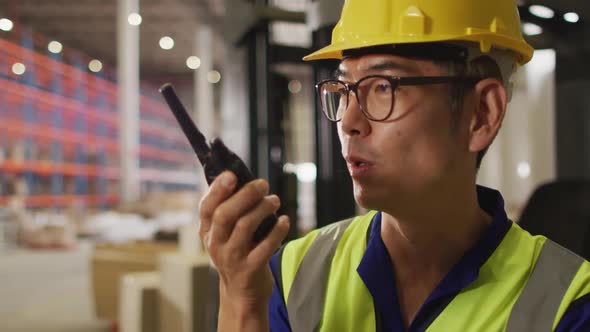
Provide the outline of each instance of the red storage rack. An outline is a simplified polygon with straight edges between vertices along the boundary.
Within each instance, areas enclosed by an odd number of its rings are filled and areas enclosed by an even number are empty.
[[[0,39],[0,106],[0,147],[5,151],[0,157],[0,205],[6,204],[14,193],[5,191],[6,182],[19,177],[25,177],[30,181],[52,183],[53,188],[35,188],[23,201],[30,208],[63,207],[78,202],[83,202],[89,205],[106,206],[118,203],[118,196],[106,187],[119,185],[119,114],[117,108],[117,83],[66,62],[6,39]],[[196,159],[189,145],[163,101],[159,100],[152,90],[140,96],[140,148],[138,152],[141,167],[140,176],[142,182],[194,188],[197,182],[188,170],[194,169]],[[13,73],[11,68],[16,61],[26,65],[26,74],[20,76]],[[64,58],[75,58],[89,60],[87,56],[66,48]],[[47,45],[48,40],[35,33],[32,37],[34,43]],[[69,186],[62,183],[75,179],[75,192],[68,192]],[[100,192],[90,192],[90,188],[102,188]],[[63,188],[62,192],[56,192],[56,188]],[[15,151],[15,146],[25,151]]]

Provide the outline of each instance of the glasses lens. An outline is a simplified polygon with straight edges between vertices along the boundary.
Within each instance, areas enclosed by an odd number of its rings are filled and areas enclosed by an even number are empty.
[[[389,80],[379,77],[370,77],[359,82],[358,91],[358,96],[363,110],[368,117],[374,120],[384,120],[391,116],[394,94],[394,88]]]
[[[345,85],[337,81],[327,81],[321,85],[320,91],[320,95],[323,108],[324,112],[330,121],[337,121],[341,119],[343,113],[346,109],[347,105],[347,89]]]

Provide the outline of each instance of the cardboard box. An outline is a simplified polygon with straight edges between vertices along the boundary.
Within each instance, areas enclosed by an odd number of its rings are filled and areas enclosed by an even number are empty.
[[[193,332],[216,331],[218,294],[218,281],[216,273],[210,266],[208,257],[204,255],[198,256],[192,256],[180,254],[167,254],[161,256],[160,269],[160,331]]]
[[[179,231],[179,253],[189,256],[195,256],[206,255],[206,252],[202,244],[199,234],[199,226],[195,223],[182,227]]]
[[[118,316],[119,286],[120,279],[123,275],[134,272],[152,272],[157,270],[159,255],[168,252],[173,252],[177,250],[177,245],[172,243],[143,242],[123,245],[97,245],[95,248],[91,258],[91,279],[95,306],[96,318],[113,321],[117,321]]]
[[[120,286],[119,315],[119,327],[121,332],[159,332],[159,293],[160,277],[158,272],[145,272],[143,273],[133,273],[124,275],[121,279]]]

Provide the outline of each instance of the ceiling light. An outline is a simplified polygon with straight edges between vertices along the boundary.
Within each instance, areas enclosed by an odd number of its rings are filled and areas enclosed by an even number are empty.
[[[218,71],[214,70],[208,72],[207,77],[208,82],[214,84],[218,83],[221,79],[221,75]]]
[[[17,62],[12,65],[12,72],[17,75],[22,75],[24,74],[26,70],[26,66],[24,64],[20,63]]]
[[[60,42],[56,41],[51,41],[48,45],[48,49],[51,53],[58,54],[63,50],[63,46]]]
[[[161,38],[159,42],[160,47],[165,50],[169,50],[173,48],[174,46],[174,41],[171,37],[167,36],[165,36]]]
[[[523,25],[523,30],[526,35],[531,36],[539,35],[543,33],[543,31],[542,27],[536,24],[525,22]]]
[[[13,28],[13,22],[10,20],[5,18],[1,18],[3,19],[0,19],[0,30],[7,31],[11,31]]]
[[[571,23],[575,23],[579,22],[580,18],[578,14],[574,12],[569,12],[565,14],[564,15],[564,20]]]
[[[201,61],[199,57],[195,56],[189,56],[186,61],[186,63],[187,67],[194,70],[199,68],[201,64]]]
[[[101,71],[103,67],[102,62],[96,59],[94,59],[90,61],[88,67],[90,71],[97,73]]]
[[[140,14],[134,12],[128,15],[128,23],[133,26],[139,26],[142,22],[142,18]]]
[[[522,162],[518,164],[517,171],[519,177],[524,179],[529,177],[531,172],[531,168],[529,163],[526,162]]]
[[[293,94],[298,94],[302,89],[302,85],[300,81],[296,80],[293,80],[289,82],[288,87],[289,91]]]
[[[533,5],[529,7],[529,12],[534,15],[540,18],[549,19],[553,18],[555,14],[553,10],[547,7],[539,5]]]

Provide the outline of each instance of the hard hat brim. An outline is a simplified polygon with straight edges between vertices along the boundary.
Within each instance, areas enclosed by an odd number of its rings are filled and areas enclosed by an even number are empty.
[[[485,53],[489,52],[492,47],[502,49],[515,50],[515,60],[519,65],[523,65],[531,60],[534,52],[533,48],[523,40],[517,40],[506,37],[484,32],[485,33],[474,33],[466,36],[443,38],[438,38],[430,40],[425,40],[423,36],[419,40],[412,40],[412,38],[402,41],[397,40],[395,44],[420,43],[427,43],[461,41],[466,41],[480,44],[481,51]],[[343,51],[348,50],[358,49],[375,46],[392,44],[390,39],[386,37],[381,40],[374,40],[370,43],[358,40],[350,42],[336,42],[304,57],[303,61],[311,61],[327,59],[337,59],[342,60]]]

